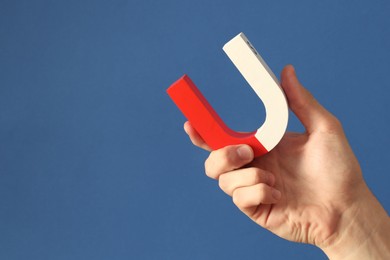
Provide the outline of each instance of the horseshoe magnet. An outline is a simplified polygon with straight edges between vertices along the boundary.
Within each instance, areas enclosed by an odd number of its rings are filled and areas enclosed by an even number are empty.
[[[288,106],[286,98],[282,89],[279,84],[277,79],[265,62],[243,33],[241,33],[224,45],[223,49],[230,59],[258,96],[265,106],[266,118],[262,126],[255,131],[243,133],[234,131],[227,126],[188,76],[184,75],[167,89],[167,93],[195,129],[209,146],[214,150],[219,149],[227,145],[242,144],[248,144],[253,148],[255,157],[260,156],[265,154],[272,150],[279,142],[285,133],[288,121]]]

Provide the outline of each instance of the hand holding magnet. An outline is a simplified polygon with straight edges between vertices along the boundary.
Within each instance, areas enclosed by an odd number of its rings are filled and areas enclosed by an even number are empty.
[[[279,85],[278,80],[270,69],[242,32],[226,44],[223,49],[230,59],[258,96],[262,101],[265,107],[266,117],[265,121],[259,129],[253,132],[244,133],[235,131],[231,129],[226,125],[195,85],[189,77],[185,75],[168,88],[167,93],[207,144],[214,150],[219,149],[227,145],[242,144],[248,144],[253,148],[255,156],[260,156],[272,150],[279,142],[285,133],[288,121],[288,106],[286,98],[282,89]]]

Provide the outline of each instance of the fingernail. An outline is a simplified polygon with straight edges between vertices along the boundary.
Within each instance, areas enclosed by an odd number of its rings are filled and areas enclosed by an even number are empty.
[[[253,153],[252,149],[248,146],[241,146],[237,149],[237,153],[240,158],[244,160],[248,160],[252,159],[253,155]]]
[[[279,200],[281,197],[281,192],[278,190],[274,189],[272,192],[272,197],[273,195],[274,199]]]

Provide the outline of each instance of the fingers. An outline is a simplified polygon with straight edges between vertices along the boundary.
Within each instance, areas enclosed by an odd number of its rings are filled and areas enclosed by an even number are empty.
[[[184,129],[185,131],[188,135],[191,141],[194,145],[199,147],[205,150],[210,151],[211,151],[211,148],[206,144],[202,138],[197,132],[191,125],[188,121],[184,123]]]
[[[293,65],[287,65],[283,70],[281,74],[281,84],[286,95],[291,109],[301,122],[309,134],[315,131],[338,129],[339,127],[339,123],[337,119],[322,106],[318,102],[311,94],[308,90],[304,88],[297,78]]]
[[[214,179],[218,179],[221,174],[240,168],[245,165],[252,161],[254,157],[253,149],[248,145],[233,145],[231,146],[227,146],[218,150],[211,152],[205,163],[205,167],[206,175]]]
[[[234,204],[242,210],[245,211],[246,208],[252,208],[261,204],[272,204],[278,202],[281,198],[281,192],[274,188],[263,183],[258,184],[246,187],[237,188],[233,193],[233,200]]]
[[[229,195],[233,196],[234,191],[239,188],[252,186],[257,184],[262,183],[272,186],[275,184],[275,178],[272,174],[268,172],[254,167],[250,167],[252,168],[247,168],[241,169],[223,174],[219,175],[219,185],[222,190]]]

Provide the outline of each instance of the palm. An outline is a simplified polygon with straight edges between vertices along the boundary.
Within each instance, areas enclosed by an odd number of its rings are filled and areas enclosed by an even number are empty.
[[[300,242],[316,244],[320,243],[332,235],[338,222],[340,212],[332,210],[336,207],[340,208],[348,204],[349,197],[343,196],[352,184],[350,180],[356,180],[360,178],[360,170],[354,156],[350,156],[348,143],[340,142],[340,136],[330,133],[296,134],[290,133],[285,136],[277,147],[270,153],[253,161],[250,166],[261,168],[273,173],[276,179],[275,187],[283,193],[283,199],[278,204],[263,204],[245,211],[248,216],[258,224],[287,239]],[[356,174],[359,178],[350,178],[352,174]],[[336,169],[334,165],[342,165]],[[340,160],[344,163],[336,163]]]

